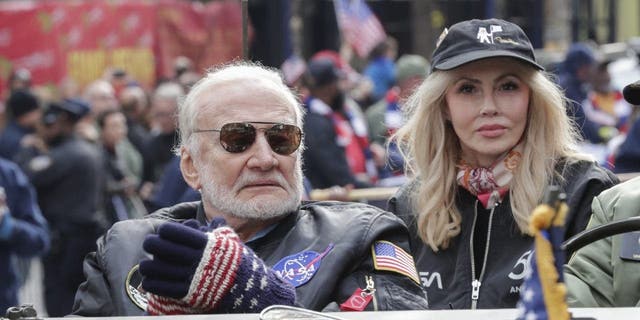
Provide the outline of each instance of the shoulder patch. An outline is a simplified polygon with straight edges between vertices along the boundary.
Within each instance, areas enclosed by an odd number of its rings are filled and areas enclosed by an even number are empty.
[[[320,266],[322,259],[334,247],[333,242],[321,253],[309,250],[290,255],[283,258],[273,266],[273,270],[275,270],[278,276],[292,285],[296,288],[305,284],[315,275]]]
[[[141,287],[142,276],[139,271],[139,266],[137,263],[128,273],[124,283],[125,291],[130,300],[138,307],[142,310],[146,312],[147,302],[147,298],[146,293]]]
[[[401,248],[394,244],[388,241],[377,241],[371,246],[373,260],[375,269],[389,271],[401,274],[410,278],[418,284],[420,284],[418,275],[413,257]]]

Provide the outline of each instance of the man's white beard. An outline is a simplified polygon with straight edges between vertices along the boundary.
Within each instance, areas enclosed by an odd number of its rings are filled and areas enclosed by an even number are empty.
[[[223,213],[237,218],[257,220],[266,220],[284,216],[289,213],[297,210],[300,204],[303,187],[302,171],[300,161],[297,161],[294,171],[294,185],[290,185],[282,175],[275,170],[266,175],[262,175],[240,176],[232,190],[221,188],[217,182],[214,174],[207,174],[209,179],[205,179],[202,188],[202,197],[209,205]],[[268,178],[277,181],[286,191],[289,196],[285,199],[273,199],[269,200],[259,199],[254,199],[247,201],[238,200],[234,195],[247,183],[259,179]]]

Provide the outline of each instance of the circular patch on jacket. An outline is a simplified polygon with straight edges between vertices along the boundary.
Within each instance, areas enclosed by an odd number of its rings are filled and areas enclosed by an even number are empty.
[[[143,311],[146,311],[147,303],[147,299],[146,292],[142,289],[141,284],[142,280],[142,276],[139,271],[139,265],[135,265],[128,273],[124,284],[127,295],[132,302]]]
[[[321,253],[313,251],[304,251],[285,257],[273,266],[273,270],[284,280],[288,282],[295,287],[301,286],[308,282],[313,277],[320,266],[323,257],[333,248],[333,244],[331,244]]]

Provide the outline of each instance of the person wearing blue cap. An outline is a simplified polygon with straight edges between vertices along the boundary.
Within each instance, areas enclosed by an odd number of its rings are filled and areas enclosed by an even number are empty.
[[[403,152],[409,175],[415,178],[402,187],[389,203],[389,209],[404,220],[412,235],[411,246],[421,280],[434,309],[514,308],[520,296],[520,286],[527,272],[533,241],[528,232],[528,221],[532,211],[542,199],[548,184],[558,184],[567,197],[569,212],[566,237],[582,231],[589,220],[591,198],[618,182],[616,177],[576,150],[577,137],[565,110],[565,101],[562,93],[536,61],[531,43],[520,27],[510,22],[498,19],[464,21],[453,25],[442,33],[432,57],[430,73],[404,105],[407,121],[392,138]]]
[[[583,139],[595,143],[604,142],[598,131],[598,126],[592,120],[588,119],[582,104],[588,97],[591,81],[598,63],[593,49],[588,45],[584,43],[573,43],[567,51],[564,61],[560,64],[558,79],[558,84],[565,90],[565,94],[570,103],[567,111],[569,115],[574,121]]]
[[[85,104],[77,100],[51,104],[44,112],[41,129],[38,133],[38,138],[33,140],[31,145],[24,148],[16,155],[15,159],[37,191],[39,205],[50,226],[51,235],[51,251],[43,258],[44,272],[45,304],[48,316],[59,317],[70,313],[76,289],[82,281],[82,260],[87,253],[95,250],[95,241],[104,230],[106,223],[102,206],[103,182],[103,159],[97,147],[76,135],[76,123],[89,112]]]
[[[5,128],[0,133],[0,156],[8,159],[12,159],[20,149],[23,138],[35,133],[36,127],[42,116],[42,111],[37,97],[28,90],[14,90],[7,101],[6,105],[9,117]]]

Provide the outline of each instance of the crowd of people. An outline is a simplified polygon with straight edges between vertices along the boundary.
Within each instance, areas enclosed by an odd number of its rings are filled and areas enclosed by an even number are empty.
[[[113,69],[78,92],[69,79],[54,97],[31,86],[28,70],[16,70],[11,80],[0,137],[0,274],[9,278],[0,285],[0,311],[18,303],[17,291],[28,272],[24,262],[34,256],[43,256],[45,305],[48,316],[104,316],[257,312],[272,304],[296,305],[319,311],[332,311],[515,308],[532,251],[533,239],[528,232],[529,217],[550,184],[560,186],[569,208],[564,239],[596,225],[591,214],[600,214],[599,223],[613,219],[607,214],[609,199],[632,188],[617,187],[597,196],[620,182],[613,172],[639,172],[638,126],[633,107],[612,84],[607,61],[587,44],[573,44],[555,76],[537,62],[531,43],[520,27],[503,19],[467,20],[445,29],[431,58],[408,54],[396,58],[397,45],[391,37],[375,48],[361,74],[339,53],[326,50],[277,70],[249,62],[231,62],[199,74],[185,57],[177,58],[174,78],[163,80],[149,93],[123,70]],[[385,209],[360,203],[309,201],[312,189],[330,189],[333,200],[343,200],[352,188],[400,186]],[[585,256],[602,254],[587,245],[569,265],[572,304],[594,306],[603,300],[599,297],[586,299]],[[594,145],[607,146],[596,158],[584,152]],[[617,302],[609,305],[632,305],[636,300]],[[633,207],[625,216],[638,214]]]

